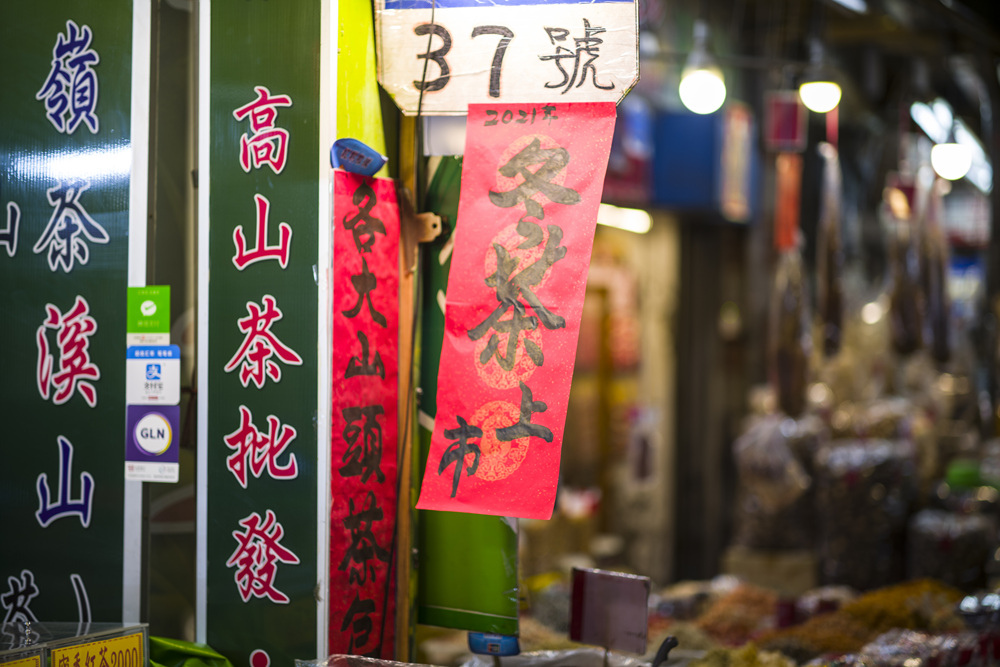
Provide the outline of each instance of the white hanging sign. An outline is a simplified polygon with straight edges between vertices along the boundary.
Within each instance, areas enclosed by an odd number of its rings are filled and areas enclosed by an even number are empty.
[[[377,0],[378,80],[406,115],[463,115],[469,103],[572,102],[619,102],[638,80],[637,6],[635,0],[599,0],[588,3],[544,0]]]

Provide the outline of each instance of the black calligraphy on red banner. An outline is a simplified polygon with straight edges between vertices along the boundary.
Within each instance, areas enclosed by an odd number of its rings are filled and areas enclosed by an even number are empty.
[[[394,648],[394,587],[393,550],[396,512],[398,356],[399,214],[393,182],[337,171],[335,176],[333,306],[333,386],[331,466],[332,485],[330,584],[329,652],[392,659]]]

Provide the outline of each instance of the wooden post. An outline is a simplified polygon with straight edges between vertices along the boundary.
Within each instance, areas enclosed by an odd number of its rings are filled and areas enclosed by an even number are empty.
[[[415,216],[401,215],[399,333],[399,414],[402,419],[399,430],[398,463],[397,557],[396,656],[399,661],[409,661],[412,640],[411,621],[416,582],[412,578],[413,566],[412,552],[415,502],[412,497],[413,417],[415,413],[414,398],[414,362],[416,303],[416,277],[419,264],[415,250],[417,234]],[[417,129],[415,117],[402,117],[400,127],[399,166],[399,180],[404,187],[417,196]],[[401,214],[406,205],[401,201]]]

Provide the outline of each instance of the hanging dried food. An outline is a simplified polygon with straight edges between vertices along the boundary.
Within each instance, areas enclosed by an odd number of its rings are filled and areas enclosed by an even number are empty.
[[[836,148],[824,142],[819,149],[824,161],[824,171],[817,243],[817,291],[823,355],[827,357],[833,356],[840,350],[843,322],[843,251],[841,235],[841,173],[839,159]]]
[[[948,258],[948,246],[941,224],[941,196],[936,186],[932,187],[929,194],[923,228],[920,238],[920,267],[921,289],[924,298],[926,322],[924,329],[925,343],[935,361],[942,364],[947,362],[951,357],[950,324],[950,303],[947,292]]]
[[[901,355],[911,354],[923,346],[923,337],[924,301],[920,283],[920,266],[917,234],[909,221],[898,221],[890,243],[890,257],[892,276],[892,286],[890,296],[890,322],[891,338],[894,349]]]
[[[808,323],[808,305],[800,253],[794,248],[781,253],[776,273],[771,306],[771,332],[770,351],[772,380],[777,390],[779,407],[789,416],[798,417],[805,410],[808,378],[808,363],[811,347]]]

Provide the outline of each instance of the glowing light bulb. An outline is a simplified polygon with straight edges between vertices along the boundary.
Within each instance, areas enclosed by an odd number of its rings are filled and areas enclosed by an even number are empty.
[[[681,101],[687,109],[698,114],[709,114],[718,110],[726,99],[726,88],[722,74],[710,52],[708,42],[709,32],[708,23],[698,19],[694,24],[693,47],[683,70],[681,83],[678,90]]]
[[[862,319],[866,324],[873,325],[879,322],[885,314],[882,306],[876,301],[872,301],[864,305],[861,311],[861,315]]]
[[[968,173],[972,163],[972,151],[970,147],[962,144],[954,143],[940,143],[933,146],[931,150],[931,163],[934,170],[940,177],[949,180],[957,180],[962,178]]]
[[[696,114],[709,114],[718,110],[724,102],[726,97],[726,87],[721,73],[716,68],[701,68],[685,73],[679,87],[680,98],[685,107]]]
[[[833,81],[806,81],[800,87],[799,92],[800,98],[805,106],[812,111],[818,113],[826,113],[837,107],[841,98],[841,87]]]

